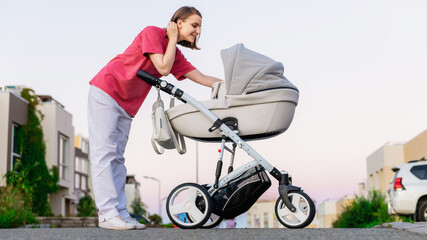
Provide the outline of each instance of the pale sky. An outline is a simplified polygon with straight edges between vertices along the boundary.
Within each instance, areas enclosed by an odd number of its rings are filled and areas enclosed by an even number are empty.
[[[223,78],[223,67],[219,51],[238,43],[244,43],[247,48],[256,51],[284,64],[286,77],[300,89],[300,98],[292,125],[284,134],[267,140],[250,142],[251,146],[278,169],[290,172],[295,184],[303,188],[318,204],[327,199],[334,199],[357,192],[358,183],[366,180],[366,157],[389,141],[408,141],[427,128],[427,71],[427,32],[425,28],[427,21],[427,1],[372,0],[345,1],[341,0],[293,1],[286,0],[268,1],[139,1],[135,0],[121,1],[10,1],[0,0],[0,85],[25,85],[35,90],[37,94],[47,94],[53,96],[72,114],[75,133],[88,136],[86,106],[90,79],[114,56],[124,51],[138,33],[146,26],[155,25],[164,28],[176,9],[184,5],[193,5],[203,14],[202,33],[199,44],[202,50],[196,51],[181,48],[187,59],[203,73]],[[144,174],[161,180],[161,198],[165,197],[178,184],[195,181],[195,141],[187,140],[188,153],[182,156],[172,150],[159,157],[151,148],[151,108],[157,93],[152,90],[133,122],[125,157],[129,175],[134,173],[141,184],[142,200],[148,204],[150,212],[157,213],[157,183],[143,178]],[[213,183],[219,144],[200,143],[199,148],[199,183]],[[170,81],[197,99],[206,101],[210,96],[210,90],[187,80],[179,83],[172,77],[167,77]],[[244,151],[238,151],[235,164],[239,165],[251,160]],[[277,188],[274,184],[263,198],[278,198]],[[223,165],[228,166],[228,154]],[[167,103],[168,96],[162,95]]]

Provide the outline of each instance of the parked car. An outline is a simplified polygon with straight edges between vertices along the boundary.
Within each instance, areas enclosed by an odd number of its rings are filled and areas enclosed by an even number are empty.
[[[397,166],[392,169],[395,173],[388,190],[389,200],[388,204],[389,206],[389,213],[398,215],[411,216],[417,221],[427,221],[427,161],[423,160],[410,161],[408,163]]]

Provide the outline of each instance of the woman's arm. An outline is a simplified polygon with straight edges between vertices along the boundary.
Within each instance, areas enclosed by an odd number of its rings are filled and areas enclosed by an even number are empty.
[[[212,87],[213,83],[218,81],[222,81],[223,80],[214,77],[202,74],[199,70],[195,69],[185,74],[184,76],[189,79],[195,82],[208,87]]]
[[[175,58],[176,51],[176,47],[178,36],[178,31],[177,24],[173,22],[169,22],[167,28],[167,35],[169,39],[169,41],[166,49],[165,54],[161,54],[153,53],[149,54],[149,56],[155,67],[159,73],[163,76],[168,76],[172,68]]]

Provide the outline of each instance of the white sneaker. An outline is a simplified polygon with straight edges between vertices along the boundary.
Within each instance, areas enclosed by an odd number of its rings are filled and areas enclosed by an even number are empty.
[[[131,224],[124,221],[122,217],[118,215],[114,217],[103,221],[99,223],[99,227],[107,229],[120,230],[127,230],[134,229],[136,228],[134,224]]]
[[[139,223],[136,219],[131,217],[126,217],[128,218],[124,218],[124,220],[126,223],[134,225],[136,229],[141,230],[148,228],[146,226],[146,225]]]

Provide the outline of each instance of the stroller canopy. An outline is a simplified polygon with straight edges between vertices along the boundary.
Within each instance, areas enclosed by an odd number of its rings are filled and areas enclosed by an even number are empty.
[[[258,53],[245,48],[243,44],[241,43],[221,51],[221,56],[223,61],[225,74],[226,94],[229,95],[238,95],[255,92],[263,90],[281,88],[290,88],[299,91],[283,74],[284,70],[283,64]]]

